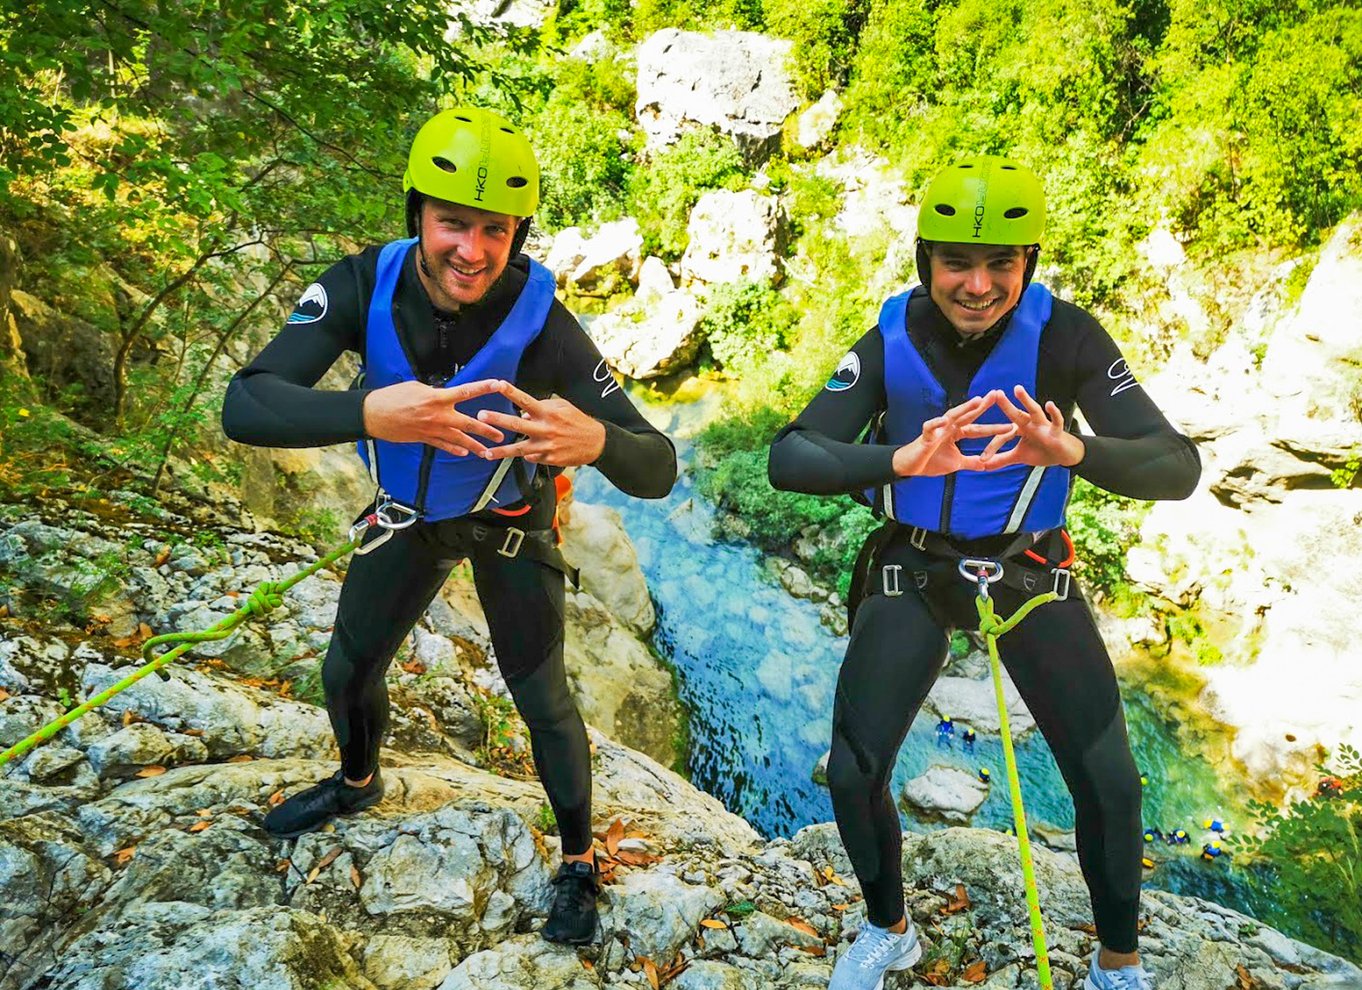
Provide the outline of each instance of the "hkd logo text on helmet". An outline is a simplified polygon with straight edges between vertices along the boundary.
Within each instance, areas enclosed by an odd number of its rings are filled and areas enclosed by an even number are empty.
[[[488,175],[488,171],[486,167],[480,165],[477,171],[475,200],[482,202]]]
[[[978,198],[974,210],[974,228],[973,237],[978,238],[981,236],[981,229],[984,221],[985,209],[986,190],[984,184],[980,182],[979,187]]]

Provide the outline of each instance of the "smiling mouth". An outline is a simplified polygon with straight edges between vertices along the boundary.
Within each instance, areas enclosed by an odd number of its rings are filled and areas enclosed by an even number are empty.
[[[484,267],[469,269],[460,266],[451,264],[449,267],[458,275],[464,278],[474,278],[482,274],[487,269]]]
[[[968,311],[979,313],[989,310],[998,300],[992,300],[982,303],[972,303],[956,300],[956,305]]]

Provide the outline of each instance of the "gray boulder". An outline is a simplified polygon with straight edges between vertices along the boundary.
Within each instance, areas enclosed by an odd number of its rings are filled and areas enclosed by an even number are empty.
[[[591,321],[589,332],[609,366],[634,379],[645,380],[659,377],[685,368],[694,360],[704,339],[699,326],[701,305],[689,291],[673,290],[643,305],[635,300]]]
[[[782,278],[786,233],[786,218],[779,200],[751,189],[740,191],[716,190],[704,194],[691,212],[688,225],[688,246],[681,262],[682,279],[688,282],[715,283],[745,281],[775,283]]]
[[[779,148],[781,129],[786,118],[798,107],[798,99],[786,67],[793,43],[749,32],[723,31],[705,34],[668,28],[651,35],[637,48],[637,96],[635,114],[653,149],[672,143],[686,125],[710,126],[733,137],[749,162],[760,163]]]

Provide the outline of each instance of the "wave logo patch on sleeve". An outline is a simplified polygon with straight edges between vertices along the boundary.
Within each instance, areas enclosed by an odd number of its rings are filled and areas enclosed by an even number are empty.
[[[328,307],[328,298],[324,287],[319,283],[314,282],[305,291],[287,320],[287,324],[306,324],[315,322],[321,319],[326,315]]]
[[[859,379],[861,368],[859,357],[855,352],[849,352],[841,361],[825,386],[826,390],[837,391],[846,390],[854,386]]]

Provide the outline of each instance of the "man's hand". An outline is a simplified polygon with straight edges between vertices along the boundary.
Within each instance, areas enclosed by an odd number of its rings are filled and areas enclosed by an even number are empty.
[[[500,427],[508,433],[524,434],[524,440],[489,449],[483,456],[489,459],[520,457],[531,463],[562,467],[590,464],[600,457],[605,444],[605,428],[601,423],[562,398],[537,399],[508,382],[500,382],[498,390],[522,411],[520,417],[483,409],[477,418],[487,424]]]
[[[364,429],[370,437],[387,441],[425,443],[457,456],[484,452],[488,449],[474,435],[498,442],[504,438],[501,431],[457,410],[458,403],[500,391],[504,383],[493,378],[448,388],[435,388],[416,381],[403,382],[375,390],[365,397],[363,405]]]
[[[1081,440],[1067,431],[1061,412],[1054,402],[1048,400],[1043,408],[1020,384],[1013,389],[1019,405],[1013,405],[1002,391],[995,391],[996,403],[1012,424],[1004,432],[994,436],[978,457],[983,469],[992,470],[1015,464],[1043,467],[1056,466],[1072,467],[1083,459],[1086,450]],[[998,454],[1000,448],[1014,439],[1019,441],[1011,450]]]
[[[997,435],[1014,428],[1007,424],[976,424],[978,417],[994,404],[1001,393],[995,391],[983,396],[973,398],[949,410],[944,415],[924,422],[920,436],[910,443],[898,448],[893,455],[893,468],[897,476],[939,476],[962,470],[981,470],[985,468],[978,455],[964,455],[955,444],[962,439]]]

